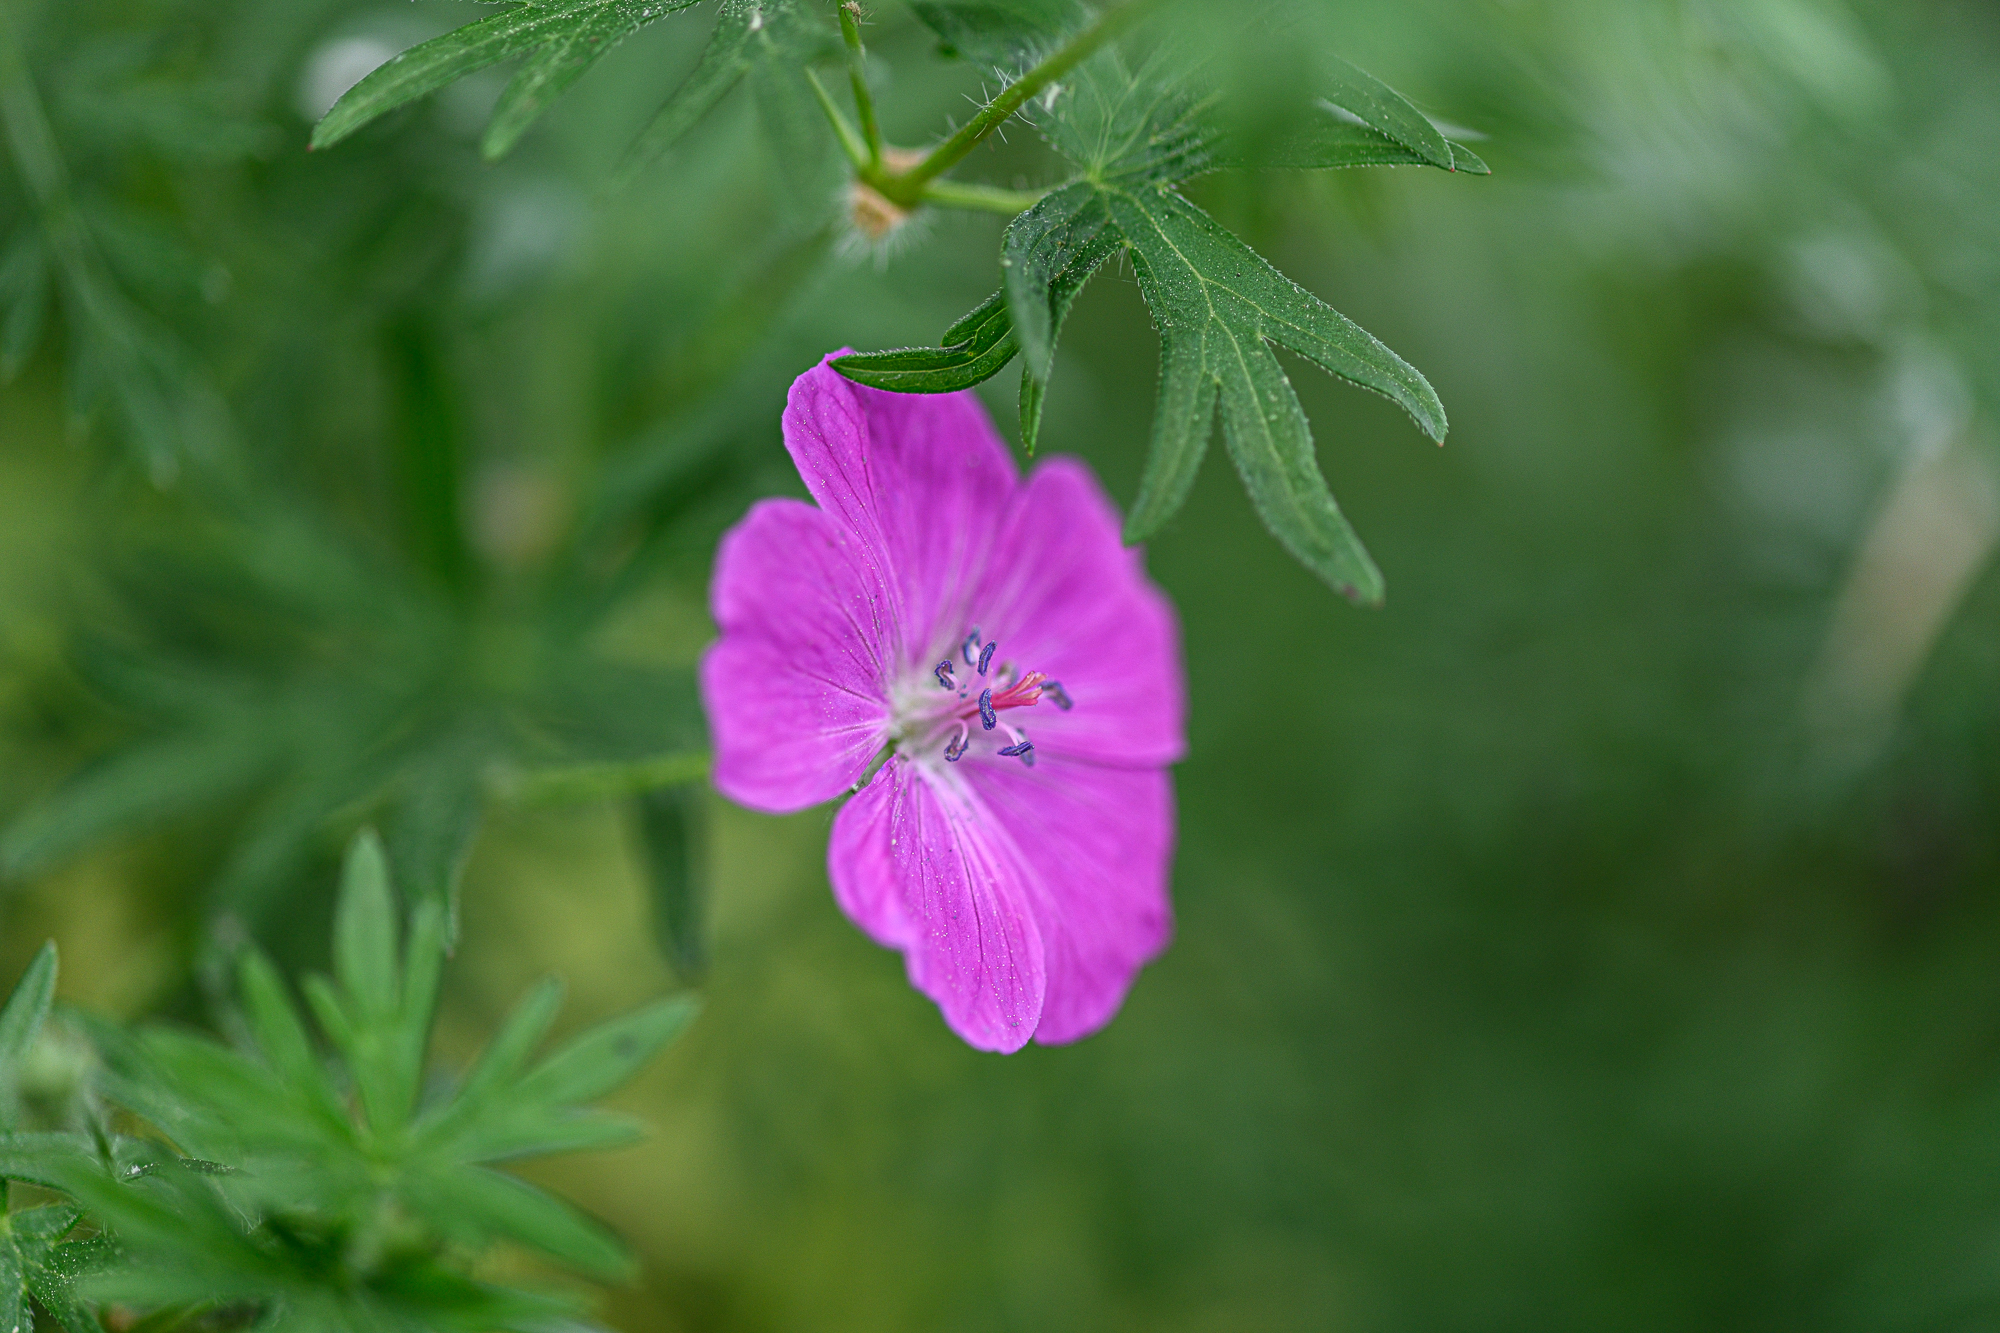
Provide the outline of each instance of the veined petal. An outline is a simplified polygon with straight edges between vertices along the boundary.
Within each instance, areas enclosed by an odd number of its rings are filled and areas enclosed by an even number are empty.
[[[1036,891],[1017,855],[987,825],[961,785],[926,780],[907,759],[896,757],[838,813],[829,850],[829,869],[841,907],[875,938],[903,950],[911,984],[938,1004],[953,1031],[975,1048],[1003,1052],[1016,1051],[1033,1036],[1041,1020],[1046,981],[1043,941],[1032,902]]]
[[[899,601],[904,646],[912,663],[954,642],[967,631],[967,595],[986,567],[995,530],[1020,484],[1010,455],[975,396],[969,392],[938,395],[899,394],[855,385],[823,362],[794,381],[782,422],[786,444],[814,500],[853,531]]]
[[[1001,524],[984,577],[972,597],[986,637],[999,643],[999,657],[1059,682],[1075,707],[1063,712],[1049,699],[1017,716],[1035,740],[1038,758],[1066,755],[1112,765],[1146,767],[1173,763],[1183,756],[1185,707],[1178,622],[1169,603],[1146,577],[1139,553],[1123,546],[1118,515],[1087,469],[1075,459],[1055,458],[1043,462],[1020,489]]]
[[[725,536],[718,553],[711,594],[713,615],[723,634],[701,659],[700,676],[715,750],[714,781],[721,793],[747,807],[773,813],[792,812],[830,799],[853,786],[885,741],[889,718],[887,698],[895,637],[883,586],[852,534],[822,512],[795,500],[766,500]]]

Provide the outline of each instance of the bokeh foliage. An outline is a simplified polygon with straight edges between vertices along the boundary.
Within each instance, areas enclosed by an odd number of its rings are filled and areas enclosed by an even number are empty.
[[[414,896],[443,892],[467,855],[460,966],[447,979],[439,1046],[469,1056],[531,975],[559,966],[591,1015],[625,1008],[706,966],[706,1015],[623,1103],[658,1127],[644,1146],[537,1173],[633,1240],[643,1268],[603,1316],[628,1328],[1983,1327],[1999,1314],[1993,882],[2000,871],[2000,584],[1979,573],[1886,733],[1863,758],[1830,762],[1801,708],[1837,604],[1884,498],[1924,452],[1989,440],[2000,344],[2000,34],[1989,6],[1791,0],[1300,5],[1310,40],[1258,51],[1188,23],[1184,36],[1248,70],[1245,135],[1313,82],[1300,53],[1338,52],[1479,138],[1491,180],[1427,171],[1203,175],[1187,195],[1271,262],[1422,366],[1454,412],[1450,445],[1431,450],[1394,408],[1298,374],[1325,468],[1390,578],[1383,611],[1350,611],[1270,543],[1231,477],[1211,464],[1148,554],[1187,622],[1195,744],[1180,779],[1179,940],[1102,1038],[1001,1063],[967,1054],[826,900],[820,815],[776,825],[693,801],[658,810],[591,785],[604,767],[697,743],[685,670],[707,634],[701,588],[714,536],[756,495],[793,487],[774,432],[784,384],[826,349],[924,345],[999,285],[1004,217],[928,209],[879,248],[838,228],[840,161],[813,108],[762,70],[615,192],[633,142],[702,57],[709,7],[652,23],[594,65],[490,166],[480,150],[511,70],[487,71],[308,155],[309,126],[367,63],[492,13],[484,6],[94,0],[8,10],[65,164],[68,205],[35,211],[32,176],[9,174],[0,480],[0,801],[10,813],[0,966],[9,982],[53,933],[71,997],[100,1009],[216,1020],[244,933],[290,971],[328,966],[334,860],[354,826],[377,821]],[[1039,448],[1085,454],[1123,499],[1139,495],[1159,379],[1140,277],[1114,259],[1068,311]],[[921,144],[996,82],[887,2],[863,28],[888,140]],[[1035,134],[1016,129],[963,173],[1017,190],[1064,179]],[[708,957],[654,949],[655,919],[685,948],[690,882],[714,886]],[[551,788],[572,805],[539,807],[523,773],[590,761]]]

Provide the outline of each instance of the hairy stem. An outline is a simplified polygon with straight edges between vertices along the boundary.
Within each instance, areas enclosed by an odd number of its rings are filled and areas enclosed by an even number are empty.
[[[908,207],[920,202],[928,185],[960,161],[1035,96],[1156,7],[1161,0],[1132,0],[1104,15],[1000,93],[974,117],[908,171],[872,182],[889,200]]]
[[[1012,216],[1032,207],[1044,197],[1045,191],[1021,191],[980,184],[945,180],[929,182],[921,196],[924,202],[939,206],[1001,213]]]

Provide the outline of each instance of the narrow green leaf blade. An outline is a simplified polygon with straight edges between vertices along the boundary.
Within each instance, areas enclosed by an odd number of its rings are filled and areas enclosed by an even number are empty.
[[[21,1333],[32,1328],[27,1306],[26,1276],[20,1256],[14,1244],[4,1238],[0,1238],[0,1333]]]
[[[1268,528],[1297,559],[1349,599],[1369,606],[1382,598],[1382,577],[1334,500],[1318,468],[1304,413],[1277,359],[1259,339],[1235,341],[1218,358],[1224,438],[1253,503]]]
[[[1438,166],[1432,160],[1367,125],[1341,118],[1323,107],[1305,119],[1299,128],[1253,150],[1226,145],[1215,151],[1213,162],[1217,167],[1295,170],[1310,170],[1381,166]],[[1491,174],[1486,164],[1461,144],[1446,139],[1450,159],[1444,169],[1471,174]]]
[[[48,941],[37,953],[12,991],[4,1008],[0,1008],[0,1091],[12,1091],[9,1085],[25,1059],[50,1009],[57,975],[57,951],[53,941]]]
[[[345,92],[315,125],[309,143],[313,150],[330,147],[390,110],[438,90],[479,69],[534,49],[547,41],[550,28],[560,22],[561,13],[544,6],[522,4],[457,29],[402,52],[367,75]]]
[[[358,833],[349,846],[342,877],[334,925],[333,956],[335,972],[358,1023],[365,1027],[394,1013],[399,1004],[397,922],[384,845],[372,828]]]
[[[1207,329],[1169,332],[1162,340],[1160,385],[1152,428],[1151,442],[1138,493],[1126,517],[1124,537],[1129,544],[1152,538],[1183,504],[1195,480],[1212,434],[1218,389],[1216,378],[1208,371],[1205,350]]]
[[[337,1094],[313,1050],[307,1032],[275,968],[259,950],[246,949],[238,964],[239,992],[252,1033],[263,1056],[280,1078],[316,1111],[322,1122],[345,1131],[347,1122],[341,1112]]]
[[[1057,341],[1071,305],[1103,262],[1123,247],[1124,237],[1111,222],[1102,195],[1091,185],[1065,188],[1057,208],[1043,215],[1040,204],[1014,220],[1003,239],[1003,273],[1010,314],[1025,321],[1039,350],[1037,355],[1025,357],[1020,390],[1020,428],[1024,450],[1032,456],[1037,446],[1043,405]]]
[[[31,357],[39,343],[51,297],[51,284],[46,252],[39,234],[32,226],[24,225],[10,244],[4,260],[0,260],[0,304],[7,308],[0,322],[0,383],[12,382]]]
[[[708,890],[704,860],[702,790],[692,785],[657,789],[638,797],[638,810],[652,910],[652,922],[657,943],[684,985],[697,981],[706,971],[706,914]]]
[[[994,375],[1015,355],[1018,346],[1002,292],[997,292],[946,330],[940,347],[904,348],[872,353],[850,354],[831,363],[838,372],[857,383],[891,391],[913,393],[946,393],[973,387]]]
[[[732,0],[723,7],[709,42],[694,67],[632,144],[617,174],[620,185],[629,183],[644,167],[661,157],[739,82],[752,62],[753,22],[762,22],[762,11],[755,5]]]
[[[690,7],[699,0],[612,0],[592,6],[578,6],[587,12],[576,25],[555,36],[527,60],[502,93],[482,139],[482,155],[490,161],[505,155],[550,103],[623,39],[666,14]]]
[[[539,981],[508,1015],[501,1028],[490,1041],[466,1080],[461,1095],[463,1100],[474,1100],[514,1081],[526,1065],[528,1059],[547,1032],[561,1006],[565,988],[560,978],[546,977]]]
[[[519,1084],[516,1094],[521,1101],[555,1105],[584,1104],[623,1083],[634,1071],[683,1029],[699,1010],[699,1001],[690,996],[677,996],[657,1001],[633,1013],[601,1024],[577,1036],[529,1073]]]
[[[1003,239],[1001,264],[1008,306],[1028,369],[1044,381],[1050,373],[1060,320],[1077,291],[1122,239],[1113,227],[1105,193],[1091,182],[1078,182],[1050,194],[1011,221]]]
[[[477,1242],[495,1234],[540,1250],[600,1278],[617,1279],[631,1274],[632,1257],[615,1236],[568,1205],[516,1177],[485,1168],[468,1166],[441,1171],[416,1179],[404,1192],[404,1203],[446,1234]]]
[[[1327,56],[1326,61],[1329,87],[1328,100],[1421,157],[1425,162],[1451,171],[1453,165],[1452,151],[1442,135],[1416,107],[1382,81],[1337,56]]]

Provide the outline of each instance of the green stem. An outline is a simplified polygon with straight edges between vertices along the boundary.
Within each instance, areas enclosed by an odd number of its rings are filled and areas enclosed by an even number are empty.
[[[868,180],[880,174],[870,164],[868,147],[834,102],[814,71],[808,68],[803,73],[823,112],[833,128],[844,152],[855,171]]]
[[[875,110],[865,77],[865,54],[858,28],[859,5],[853,0],[846,0],[838,8],[842,36],[847,49],[850,80],[862,134],[867,150],[867,163],[869,170],[879,172],[882,165],[882,142]]]
[[[909,208],[921,200],[926,186],[961,160],[1037,94],[1156,7],[1160,0],[1132,0],[1103,16],[1000,93],[973,118],[908,171],[882,181],[882,192],[894,202]]]
[[[921,198],[926,202],[945,207],[995,212],[1013,216],[1031,208],[1044,197],[1046,191],[1021,191],[986,185],[945,180],[931,182],[925,187]]]
[[[576,804],[639,793],[700,780],[709,774],[712,758],[706,750],[671,753],[633,761],[581,764],[501,775],[493,785],[497,796],[517,803],[539,805]]]

